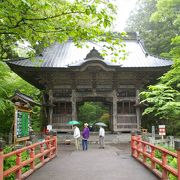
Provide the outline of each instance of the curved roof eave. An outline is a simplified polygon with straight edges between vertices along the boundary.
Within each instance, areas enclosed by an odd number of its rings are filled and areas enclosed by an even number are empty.
[[[17,66],[21,66],[29,68],[52,68],[57,69],[55,68],[69,69],[69,68],[82,66],[84,64],[93,62],[94,60],[98,60],[106,65],[110,67],[131,68],[149,68],[168,67],[172,65],[172,61],[158,58],[147,54],[142,45],[140,41],[134,40],[126,40],[126,47],[125,49],[128,55],[126,60],[121,61],[117,61],[117,63],[111,62],[110,58],[106,57],[104,59],[98,56],[99,57],[93,57],[86,59],[87,55],[94,49],[96,49],[98,53],[102,47],[101,44],[95,44],[91,42],[88,43],[89,47],[77,48],[71,40],[68,41],[62,44],[56,43],[50,47],[46,48],[42,54],[42,56],[38,56],[36,57],[36,61],[32,61],[29,59],[23,59],[11,61],[7,62],[8,65],[13,64]]]

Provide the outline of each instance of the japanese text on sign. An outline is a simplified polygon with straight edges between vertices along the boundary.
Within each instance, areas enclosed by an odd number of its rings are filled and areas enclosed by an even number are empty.
[[[17,138],[29,136],[29,113],[27,112],[23,112],[18,110],[16,113],[16,134]]]

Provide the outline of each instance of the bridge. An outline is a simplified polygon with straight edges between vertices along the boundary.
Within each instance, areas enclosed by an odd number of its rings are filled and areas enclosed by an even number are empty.
[[[132,136],[129,142],[125,140],[118,143],[110,143],[106,144],[105,149],[99,149],[97,144],[91,142],[87,151],[81,151],[83,150],[76,151],[73,144],[68,145],[62,144],[57,145],[57,136],[47,137],[46,141],[38,143],[28,146],[21,150],[4,155],[0,154],[0,162],[11,155],[17,154],[16,165],[3,172],[1,165],[0,173],[0,180],[3,180],[3,177],[8,176],[12,173],[15,173],[16,179],[22,179],[26,178],[29,180],[50,180],[48,179],[57,180],[85,180],[120,180],[118,179],[127,180],[139,180],[143,179],[150,180],[162,179],[164,180],[169,179],[169,174],[171,174],[178,180],[180,180],[180,167],[176,168],[171,166],[167,161],[167,157],[171,156],[177,160],[180,165],[180,152],[174,153],[168,151],[162,148],[157,147],[141,140],[141,136]],[[30,159],[22,161],[20,153],[28,150],[30,154]],[[158,151],[162,154],[162,159],[155,158],[155,152]],[[22,172],[22,167],[29,165],[30,169],[26,172]],[[37,151],[37,146],[41,147],[39,151]],[[36,160],[39,159],[39,162]]]

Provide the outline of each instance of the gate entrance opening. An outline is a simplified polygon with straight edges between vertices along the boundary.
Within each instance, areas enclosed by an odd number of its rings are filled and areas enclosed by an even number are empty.
[[[78,119],[81,123],[82,121],[82,127],[85,122],[89,124],[90,131],[97,131],[98,129],[98,128],[95,124],[95,123],[100,122],[102,122],[106,124],[108,126],[104,128],[109,131],[111,127],[112,121],[112,115],[111,108],[111,104],[107,102],[99,102],[89,101],[85,101],[83,102],[79,102],[77,108],[78,106]]]

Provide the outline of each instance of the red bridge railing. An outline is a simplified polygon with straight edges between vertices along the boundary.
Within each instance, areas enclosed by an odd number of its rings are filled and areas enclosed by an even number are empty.
[[[144,165],[149,169],[157,176],[161,179],[164,180],[168,180],[169,178],[169,174],[171,174],[177,178],[177,180],[180,180],[180,150],[177,151],[177,153],[174,153],[167,150],[163,148],[155,146],[147,142],[143,141],[142,142],[141,136],[137,136],[139,135],[135,136],[132,136],[131,139],[131,150],[132,156]],[[174,159],[174,157],[176,162],[177,160],[177,168],[171,166],[168,162],[168,157],[171,157],[171,159]],[[160,155],[161,153],[161,158],[158,158],[154,155],[158,152]]]
[[[6,177],[7,177],[13,173],[15,174],[15,179],[16,179],[20,180],[25,178],[31,174],[37,169],[44,165],[47,162],[53,158],[57,155],[57,138],[58,137],[54,136],[53,137],[47,136],[45,140],[46,141],[36,143],[32,145],[25,147],[9,153],[7,154],[3,154],[3,151],[0,152],[0,180],[2,180]],[[8,169],[6,170],[4,170],[3,166],[5,158],[9,158],[13,156],[16,156],[16,164]],[[29,155],[27,159],[23,161],[22,158],[22,154],[23,152],[27,152]],[[22,170],[23,167],[27,167],[28,165],[28,169],[27,171],[23,173]]]

